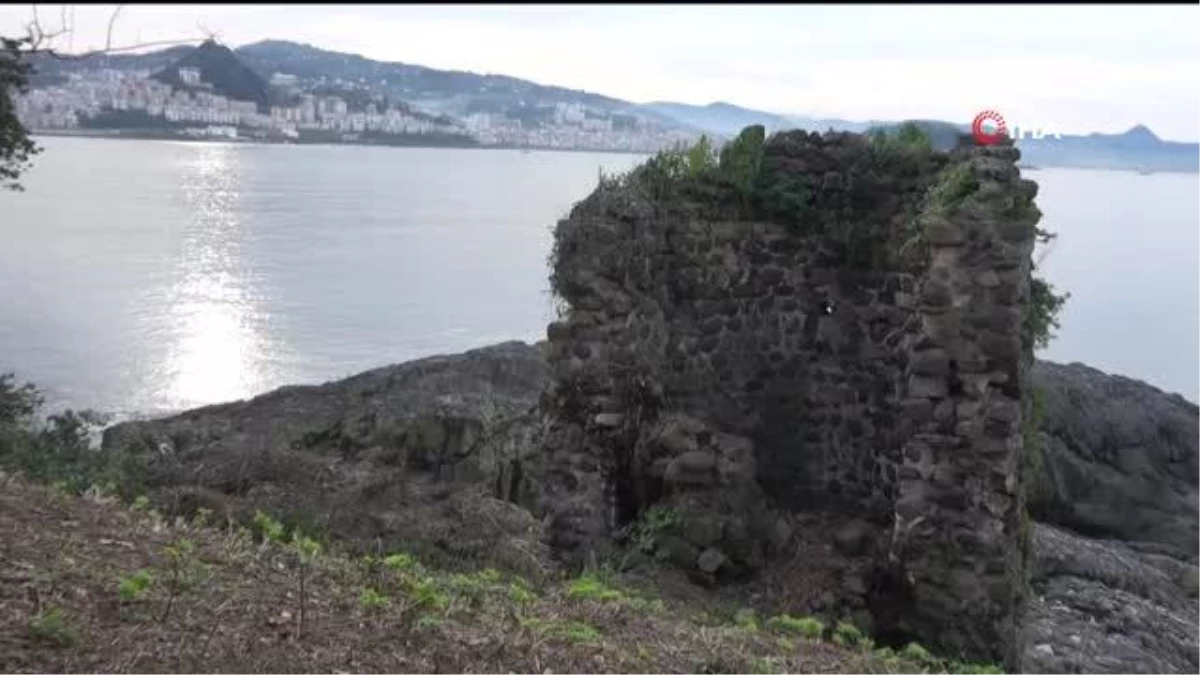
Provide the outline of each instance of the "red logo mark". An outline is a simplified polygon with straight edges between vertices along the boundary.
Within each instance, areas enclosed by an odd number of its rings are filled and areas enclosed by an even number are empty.
[[[991,110],[985,110],[977,115],[972,124],[972,134],[976,142],[982,145],[990,145],[998,143],[1003,138],[1007,136],[1007,129],[1004,119],[998,112]]]

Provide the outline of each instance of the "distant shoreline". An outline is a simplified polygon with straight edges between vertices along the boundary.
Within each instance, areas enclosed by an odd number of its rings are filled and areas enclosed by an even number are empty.
[[[654,153],[647,151],[612,149],[572,148],[529,146],[506,144],[483,144],[469,145],[442,143],[435,141],[403,143],[384,143],[353,141],[299,140],[295,141],[255,139],[242,137],[230,138],[203,137],[147,130],[136,131],[112,129],[82,129],[74,130],[57,129],[53,130],[31,130],[31,136],[60,137],[73,137],[128,140],[163,141],[174,141],[198,143],[220,143],[266,145],[303,145],[402,148],[474,149],[493,150],[518,150],[530,152],[582,152],[629,155],[648,155]]]

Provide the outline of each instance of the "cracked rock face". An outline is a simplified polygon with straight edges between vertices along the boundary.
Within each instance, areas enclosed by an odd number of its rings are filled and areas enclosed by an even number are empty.
[[[1110,375],[1084,365],[1038,362],[1032,370],[1033,385],[1043,392],[1045,411],[1045,482],[1030,486],[1030,512],[1036,519],[1061,525],[1090,536],[1136,542],[1150,549],[1194,560],[1200,543],[1197,482],[1200,469],[1197,447],[1200,443],[1200,407],[1176,395],[1169,395],[1145,383],[1120,376]]]
[[[1197,639],[1198,606],[1195,591],[1196,565],[1159,554],[1140,552],[1120,542],[1091,540],[1051,526],[1038,525],[1034,530],[1032,587],[1022,620],[1024,650],[1020,664],[1023,672],[1066,673],[1185,673],[1200,670]]]
[[[452,563],[480,560],[533,572],[542,566],[540,525],[530,511],[536,510],[541,426],[535,412],[547,369],[539,349],[516,341],[458,354],[433,357],[368,371],[350,378],[321,385],[285,387],[247,401],[205,407],[163,419],[123,423],[106,430],[102,446],[145,452],[149,458],[150,497],[157,509],[183,515],[200,505],[245,522],[258,508],[308,530],[368,546],[378,539],[389,545],[409,547]]]

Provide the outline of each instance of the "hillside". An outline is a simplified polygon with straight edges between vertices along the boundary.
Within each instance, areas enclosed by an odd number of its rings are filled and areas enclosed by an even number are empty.
[[[247,65],[227,47],[208,40],[151,76],[155,79],[179,89],[190,89],[181,79],[178,71],[182,68],[194,68],[199,70],[202,82],[212,84],[212,92],[235,100],[256,102],[261,112],[269,105],[268,86],[264,77]]]
[[[295,75],[306,90],[343,97],[359,111],[372,101],[404,102],[433,116],[444,115],[461,119],[479,113],[499,115],[528,129],[540,128],[553,118],[556,105],[582,105],[586,119],[610,121],[613,132],[630,128],[640,121],[655,129],[691,135],[705,133],[728,138],[747,126],[761,124],[770,132],[792,129],[862,132],[874,127],[896,125],[900,122],[881,120],[858,121],[767,112],[720,101],[702,106],[666,101],[639,104],[592,92],[542,84],[506,75],[441,70],[413,64],[385,62],[283,40],[266,40],[242,46],[232,52],[211,42],[195,47],[180,46],[147,53],[98,56],[73,61],[34,56],[35,73],[32,82],[35,87],[59,85],[68,74],[106,68],[155,72],[159,80],[180,86],[175,68],[197,64],[219,93],[265,106],[269,100],[266,79],[275,73]],[[1141,124],[1122,134],[1067,135],[1060,139],[1018,139],[1025,163],[1039,166],[1200,172],[1200,144],[1164,141]],[[940,131],[955,128],[967,131],[968,122],[926,121],[938,147],[944,147],[951,134]]]
[[[673,119],[677,122],[706,132],[731,137],[736,136],[745,126],[762,125],[768,133],[795,128],[795,124],[783,116],[761,111],[753,110],[722,102],[711,103],[705,106],[699,106],[670,102],[653,102],[642,105],[641,108]]]
[[[322,551],[303,567],[294,548],[241,529],[222,530],[199,522],[167,522],[155,513],[127,509],[111,498],[70,496],[0,475],[0,553],[4,583],[0,587],[0,670],[7,672],[758,672],[921,672],[947,665],[931,659],[923,663],[871,649],[869,645],[841,646],[797,634],[799,622],[783,620],[761,624],[749,614],[722,615],[662,601],[614,580],[593,576],[538,584],[492,571],[452,574],[429,569],[405,555],[356,560]]]
[[[67,74],[100,69],[130,70],[155,72],[166,67],[195,50],[193,46],[181,45],[139,54],[95,54],[79,59],[63,59],[44,54],[31,54],[28,59],[35,70],[30,78],[30,86],[35,87],[52,86],[61,83]]]

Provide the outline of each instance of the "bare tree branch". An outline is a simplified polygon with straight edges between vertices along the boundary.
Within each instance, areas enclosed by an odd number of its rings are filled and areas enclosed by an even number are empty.
[[[116,23],[125,5],[119,3],[108,19],[104,47],[74,53],[74,6],[71,7],[69,22],[65,5],[61,12],[61,26],[48,31],[43,25],[36,5],[32,6],[31,21],[25,26],[26,32],[25,37],[17,39],[19,50],[21,54],[37,54],[65,60],[81,60],[96,56],[134,51],[142,49],[193,44],[208,39],[215,39],[217,32],[199,25],[203,37],[198,37],[149,41],[136,41],[131,45],[113,46],[113,35]],[[67,53],[54,47],[54,41],[65,35],[68,39]]]
[[[115,23],[120,14],[120,13],[124,6],[123,4],[118,4],[110,18],[107,27],[105,49],[106,51],[112,49],[112,35]]]

